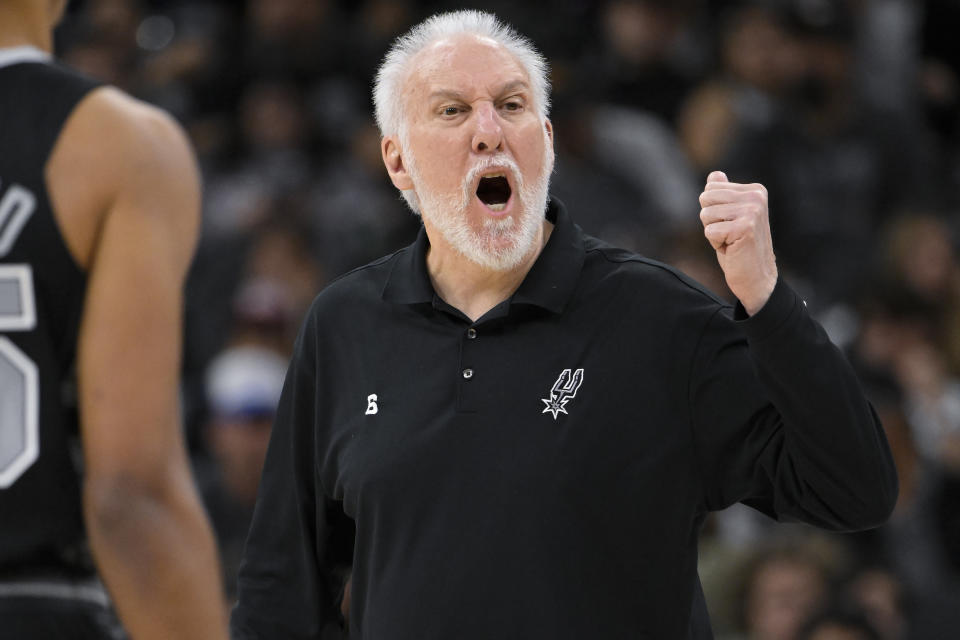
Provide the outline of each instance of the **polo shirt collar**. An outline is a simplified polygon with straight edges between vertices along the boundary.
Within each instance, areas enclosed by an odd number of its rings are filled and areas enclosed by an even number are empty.
[[[584,252],[582,236],[579,228],[574,225],[564,205],[557,198],[550,198],[545,216],[555,226],[546,245],[522,283],[511,299],[511,304],[524,304],[538,306],[556,313],[561,312],[572,294],[584,261]],[[403,304],[432,304],[435,295],[426,266],[426,254],[430,242],[422,225],[416,241],[400,252],[387,279],[382,294],[383,300]]]
[[[546,245],[511,300],[511,304],[526,304],[539,306],[555,313],[562,312],[573,292],[583,266],[585,254],[581,230],[574,225],[564,205],[558,199],[551,197],[546,213],[546,218],[554,224],[554,228]]]
[[[432,303],[435,294],[426,267],[426,254],[430,244],[425,229],[421,223],[418,235],[414,243],[401,250],[398,255],[389,274],[382,293],[382,298],[387,301],[402,304]]]
[[[29,45],[6,48],[0,48],[0,67],[29,62],[49,62],[52,58],[51,54]]]

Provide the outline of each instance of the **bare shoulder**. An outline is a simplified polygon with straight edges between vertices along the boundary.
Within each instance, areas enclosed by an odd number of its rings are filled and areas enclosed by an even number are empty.
[[[185,133],[177,121],[163,110],[135,98],[113,87],[103,87],[91,93],[89,97],[79,104],[76,111],[77,118],[82,120],[92,129],[90,133],[109,136],[103,141],[109,145],[115,144],[118,150],[123,152],[122,157],[139,161],[154,162],[173,161],[174,166],[185,165],[193,169],[193,155]]]
[[[195,159],[186,134],[176,120],[161,109],[138,100],[115,88],[103,87],[92,92],[79,103],[67,121],[47,165],[46,174],[48,187],[57,217],[70,250],[81,267],[89,264],[97,233],[104,223],[103,217],[122,210],[127,215],[142,215],[158,217],[153,223],[172,226],[191,238],[199,221],[200,182]]]

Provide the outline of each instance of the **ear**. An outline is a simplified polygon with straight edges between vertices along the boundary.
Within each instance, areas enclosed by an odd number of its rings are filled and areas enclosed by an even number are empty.
[[[405,190],[413,189],[413,183],[408,173],[402,157],[402,150],[396,136],[390,135],[383,138],[381,142],[381,148],[382,158],[390,178],[395,187],[402,191]]]
[[[552,150],[553,150],[554,140],[553,129],[551,121],[548,118],[544,120],[544,127],[546,134],[547,140]]]

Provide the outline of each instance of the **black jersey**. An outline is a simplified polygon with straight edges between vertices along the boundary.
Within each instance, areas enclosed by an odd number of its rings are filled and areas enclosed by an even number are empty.
[[[82,517],[78,422],[73,380],[78,329],[87,277],[69,253],[55,218],[45,182],[45,166],[68,117],[81,99],[97,84],[42,58],[39,50],[24,48],[0,50],[0,577],[33,573],[90,571]]]

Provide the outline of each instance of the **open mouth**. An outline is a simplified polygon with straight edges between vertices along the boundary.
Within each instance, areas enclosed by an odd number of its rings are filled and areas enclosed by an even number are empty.
[[[479,181],[476,193],[477,197],[492,211],[496,212],[503,211],[512,194],[512,190],[504,173],[498,173],[481,177]]]

